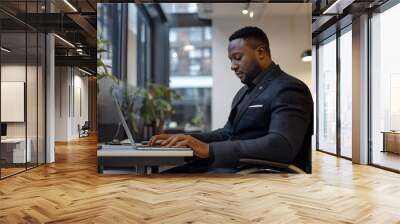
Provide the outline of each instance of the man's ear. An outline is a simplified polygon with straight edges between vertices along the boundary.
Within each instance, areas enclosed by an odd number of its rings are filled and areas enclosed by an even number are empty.
[[[258,46],[256,49],[256,53],[257,57],[261,60],[264,60],[267,56],[268,53],[265,47],[261,45],[262,46]]]

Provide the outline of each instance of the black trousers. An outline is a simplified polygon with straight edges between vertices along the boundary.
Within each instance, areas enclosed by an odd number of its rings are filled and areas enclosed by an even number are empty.
[[[196,156],[196,158],[189,160],[186,164],[179,166],[171,168],[160,173],[167,174],[199,174],[203,173],[210,174],[217,174],[232,173],[236,173],[238,170],[234,168],[215,168],[211,166],[211,163],[209,159],[205,159],[197,158]]]

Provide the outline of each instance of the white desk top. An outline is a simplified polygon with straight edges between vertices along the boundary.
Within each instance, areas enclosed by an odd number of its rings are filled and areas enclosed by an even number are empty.
[[[121,149],[119,149],[114,146],[110,149],[104,148],[97,150],[97,156],[100,157],[192,157],[194,152],[190,149],[180,149],[170,150],[166,149],[158,150],[150,149],[152,150],[141,149],[140,147],[137,149],[129,148],[129,146],[121,146]]]
[[[23,142],[25,141],[25,138],[4,138],[6,139],[1,139],[1,143],[15,143],[13,144]],[[30,141],[29,137],[27,140],[28,141]]]

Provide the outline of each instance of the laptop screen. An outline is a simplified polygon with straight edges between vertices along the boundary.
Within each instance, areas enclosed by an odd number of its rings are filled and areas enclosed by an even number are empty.
[[[114,96],[114,101],[117,111],[120,121],[121,122],[127,136],[132,146],[136,146],[131,132],[129,129],[122,112],[118,101]]]

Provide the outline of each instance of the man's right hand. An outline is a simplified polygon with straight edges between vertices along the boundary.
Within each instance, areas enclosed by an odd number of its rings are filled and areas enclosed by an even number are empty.
[[[152,136],[149,141],[149,146],[161,145],[160,144],[160,142],[165,140],[171,137],[172,136],[174,135],[171,134],[161,134],[153,136]]]

